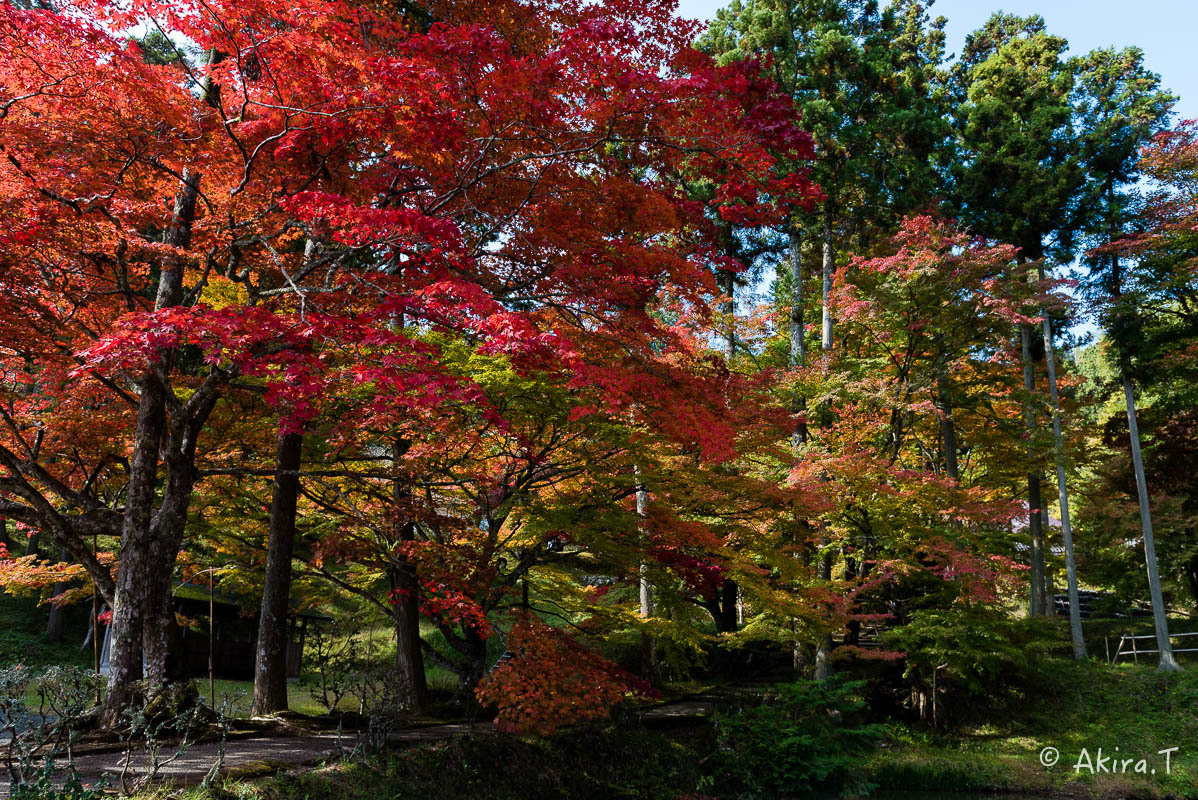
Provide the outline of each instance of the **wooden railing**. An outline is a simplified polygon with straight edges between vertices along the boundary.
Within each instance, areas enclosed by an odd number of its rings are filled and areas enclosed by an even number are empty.
[[[1125,634],[1120,637],[1119,644],[1113,656],[1109,657],[1108,663],[1113,664],[1122,656],[1131,656],[1138,665],[1138,655],[1146,655],[1159,654],[1159,649],[1142,649],[1137,646],[1137,640],[1149,640],[1155,644],[1156,638],[1154,634],[1137,635]],[[1174,633],[1169,635],[1170,640],[1181,639],[1188,637],[1198,637],[1198,632],[1189,632],[1185,633]],[[1173,653],[1179,653],[1198,652],[1198,647],[1185,648],[1173,647]]]

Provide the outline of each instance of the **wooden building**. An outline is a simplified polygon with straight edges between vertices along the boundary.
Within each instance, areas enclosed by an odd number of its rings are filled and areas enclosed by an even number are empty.
[[[174,592],[176,618],[180,621],[178,641],[174,643],[184,673],[193,677],[206,677],[209,671],[210,609],[214,675],[218,678],[234,680],[252,680],[255,672],[259,612],[255,602],[252,612],[236,599],[218,592],[213,593],[210,606],[209,590],[205,585],[183,582]],[[287,656],[287,676],[296,679],[300,674],[306,637],[310,626],[328,621],[329,617],[313,612],[299,612],[290,614]],[[107,626],[101,656],[101,673],[107,674],[112,626]]]

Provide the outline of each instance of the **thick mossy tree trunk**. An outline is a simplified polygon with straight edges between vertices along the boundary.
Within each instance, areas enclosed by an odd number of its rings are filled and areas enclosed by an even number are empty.
[[[198,476],[195,467],[197,439],[219,396],[213,389],[215,377],[210,377],[192,396],[185,408],[170,418],[166,439],[166,476],[160,506],[151,525],[150,562],[157,566],[145,577],[149,585],[143,633],[143,647],[148,688],[152,694],[171,682],[185,681],[188,677],[178,653],[182,634],[176,622],[173,604],[176,559],[183,545],[188,513]]]
[[[287,654],[289,638],[288,614],[292,572],[292,560],[296,536],[296,525],[303,443],[303,433],[280,430],[277,440],[276,467],[270,513],[267,554],[262,598],[260,607],[252,714],[256,716],[287,710]]]
[[[147,617],[153,620],[149,638],[156,647],[152,658],[146,654],[151,679],[149,689],[155,690],[154,682],[165,676],[166,635],[170,622],[160,618],[170,611],[169,586],[177,551],[167,554],[153,529],[160,449],[167,430],[167,375],[172,361],[170,352],[159,352],[141,377],[132,456],[130,460],[114,599],[108,689],[105,702],[104,724],[115,727],[126,708],[138,701],[142,693],[143,647]],[[165,243],[179,250],[189,247],[200,182],[200,174],[187,169],[183,174],[183,184],[175,200],[172,223],[164,237]],[[176,306],[182,302],[184,262],[177,256],[170,256],[162,266],[154,309],[158,310]]]

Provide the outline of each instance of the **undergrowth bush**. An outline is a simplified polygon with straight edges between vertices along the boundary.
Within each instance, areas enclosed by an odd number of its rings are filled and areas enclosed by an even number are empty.
[[[858,794],[868,791],[861,767],[865,755],[877,747],[883,734],[883,726],[864,721],[865,704],[859,695],[864,684],[833,679],[825,682],[805,681],[777,685],[757,704],[715,717],[717,745],[713,786],[721,797],[754,798],[788,797],[816,789]]]
[[[971,607],[916,612],[908,624],[887,632],[882,639],[886,647],[906,653],[904,674],[913,697],[919,699],[918,712],[922,718],[943,723],[950,717],[963,718],[965,709],[975,702],[985,708],[1011,694],[1022,694],[1037,679],[1039,666],[1056,643],[1056,636],[1050,621],[1042,619],[1012,619],[1000,611]]]
[[[7,774],[10,797],[19,800],[97,800],[103,796],[103,786],[85,787],[71,762],[72,748],[81,730],[91,724],[95,709],[95,700],[100,679],[89,671],[71,667],[51,667],[44,670],[17,666],[0,669],[0,739],[7,740],[0,748],[0,756]]]

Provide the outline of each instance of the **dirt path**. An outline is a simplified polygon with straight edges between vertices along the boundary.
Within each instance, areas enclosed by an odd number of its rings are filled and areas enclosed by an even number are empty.
[[[354,748],[357,741],[353,734],[324,733],[299,735],[265,735],[232,739],[225,743],[223,774],[227,776],[248,777],[317,764],[334,759]],[[201,782],[220,758],[220,744],[206,742],[192,745],[182,754],[160,766],[157,780],[174,784],[195,784]],[[392,733],[388,740],[393,744],[443,740],[459,736],[494,733],[496,729],[491,722],[476,722],[409,728]],[[80,753],[74,760],[74,766],[87,785],[106,778],[111,786],[119,786],[121,773],[125,766],[124,752]],[[641,718],[647,725],[668,724],[676,721],[701,718],[711,713],[713,705],[706,701],[691,700],[662,705],[645,711]],[[128,771],[130,779],[144,773],[149,765],[136,753]],[[0,777],[0,797],[8,797],[8,781]]]

